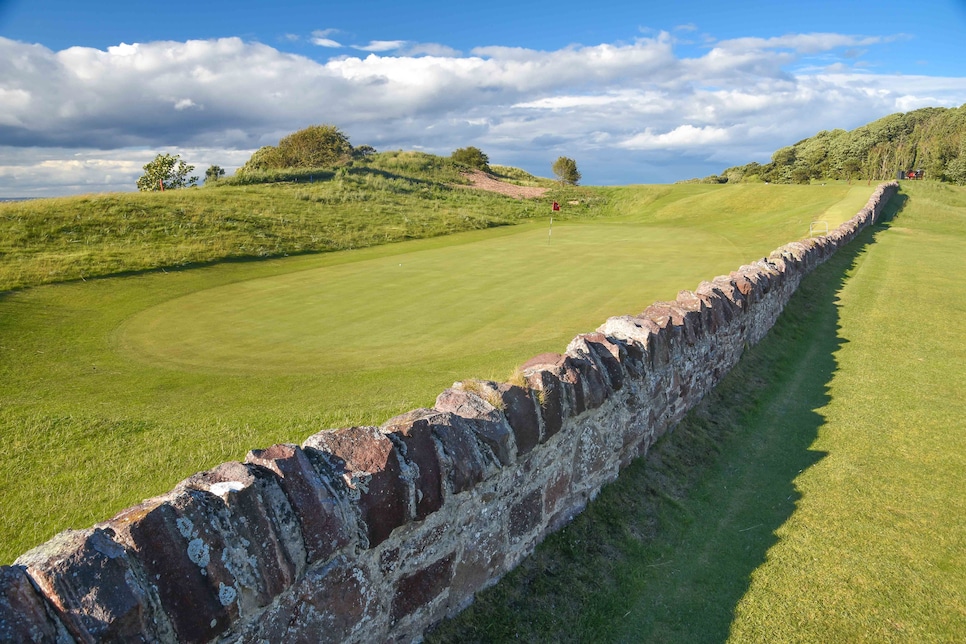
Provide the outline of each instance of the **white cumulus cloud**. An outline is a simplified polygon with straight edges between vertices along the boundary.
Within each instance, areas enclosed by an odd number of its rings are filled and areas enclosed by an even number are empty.
[[[547,176],[551,160],[562,154],[577,159],[587,183],[622,183],[633,180],[667,181],[716,172],[729,165],[766,160],[769,152],[824,129],[851,128],[893,112],[925,106],[956,106],[966,102],[966,77],[880,75],[862,69],[856,47],[872,49],[892,37],[827,34],[792,34],[769,38],[742,38],[713,42],[698,55],[681,56],[670,33],[659,33],[629,42],[566,47],[550,51],[502,47],[477,47],[465,55],[444,46],[392,40],[370,42],[362,54],[321,61],[235,38],[121,44],[102,50],[78,46],[61,50],[0,38],[0,197],[47,190],[50,194],[107,189],[132,189],[142,165],[160,151],[178,152],[201,170],[213,163],[232,171],[256,149],[311,123],[332,123],[344,130],[356,145],[369,144],[381,149],[417,148],[448,155],[456,147],[476,144],[496,163],[519,165]],[[338,44],[335,30],[317,30],[311,39]],[[822,66],[802,66],[803,57],[821,55]]]

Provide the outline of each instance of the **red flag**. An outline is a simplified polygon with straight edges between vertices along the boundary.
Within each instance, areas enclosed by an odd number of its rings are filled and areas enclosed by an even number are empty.
[[[560,206],[558,202],[554,201],[552,205],[552,210],[554,211],[558,211],[560,210]]]

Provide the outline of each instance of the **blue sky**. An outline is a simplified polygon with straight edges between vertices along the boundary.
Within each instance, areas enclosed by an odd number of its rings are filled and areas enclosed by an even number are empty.
[[[890,113],[928,106],[956,107],[966,103],[966,66],[962,43],[966,30],[966,0],[765,3],[761,2],[485,2],[252,2],[245,0],[158,4],[136,1],[0,0],[0,196],[39,196],[132,189],[143,164],[159,152],[179,153],[200,171],[214,163],[233,171],[258,147],[276,143],[281,136],[316,122],[338,125],[356,145],[370,144],[379,149],[420,149],[443,155],[469,144],[482,148],[494,163],[516,165],[546,177],[557,155],[575,157],[587,184],[667,182],[714,173],[732,165],[768,160],[771,152],[824,129],[850,129]]]

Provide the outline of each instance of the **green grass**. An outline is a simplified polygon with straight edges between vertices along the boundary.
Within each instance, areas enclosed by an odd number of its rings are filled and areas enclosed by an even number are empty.
[[[597,199],[591,219],[555,223],[551,237],[544,223],[501,227],[349,251],[214,265],[34,287],[0,295],[0,433],[9,449],[0,474],[0,561],[7,561],[66,527],[83,528],[149,496],[169,490],[180,478],[276,442],[296,442],[321,429],[382,421],[397,413],[432,403],[436,395],[455,380],[472,377],[506,378],[514,367],[540,351],[561,351],[576,333],[593,330],[608,316],[639,311],[656,299],[673,298],[677,291],[732,269],[806,233],[809,220],[845,201],[858,207],[869,197],[845,186],[815,187],[811,190],[775,186],[678,188],[641,186],[619,190],[584,191]],[[232,186],[196,191],[197,195],[232,195]],[[302,184],[258,188],[299,194]],[[337,205],[322,208],[332,218],[342,216]],[[647,205],[633,195],[661,194]],[[110,243],[94,246],[110,256]]]
[[[966,191],[939,184],[905,184],[885,220],[806,279],[770,335],[746,354],[727,380],[643,460],[634,464],[565,530],[551,537],[532,556],[456,620],[443,624],[427,641],[864,642],[951,642],[966,639],[966,401],[966,291],[960,278],[966,265],[962,250],[966,235]]]
[[[390,152],[377,155],[371,162],[337,172],[317,169],[228,178],[203,188],[144,193],[120,193],[0,204],[0,291],[49,283],[165,267],[185,266],[233,258],[260,258],[368,247],[403,240],[431,237],[463,231],[517,223],[546,213],[546,200],[519,201],[497,195],[454,187],[461,179],[457,171],[438,157],[423,154]]]

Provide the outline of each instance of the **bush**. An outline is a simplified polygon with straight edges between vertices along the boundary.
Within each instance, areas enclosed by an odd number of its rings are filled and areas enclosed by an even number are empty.
[[[353,149],[347,136],[333,125],[313,125],[293,133],[281,139],[277,146],[265,146],[256,151],[239,171],[243,174],[256,171],[290,168],[310,168],[329,167],[346,163],[352,159]],[[370,155],[373,150],[370,146],[363,146],[363,157]]]
[[[455,165],[460,166],[479,169],[485,172],[489,172],[488,160],[488,156],[478,148],[471,146],[464,148],[460,148],[454,151],[450,158]]]

